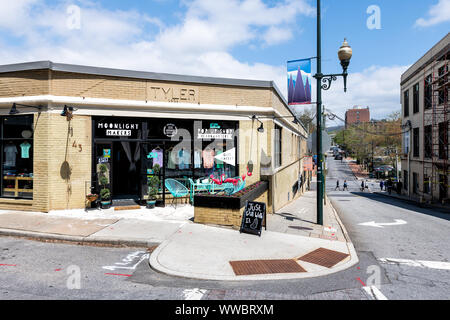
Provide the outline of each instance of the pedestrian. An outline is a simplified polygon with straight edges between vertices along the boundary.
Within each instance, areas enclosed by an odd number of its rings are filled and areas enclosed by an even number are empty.
[[[343,191],[347,190],[348,192],[347,180],[344,180],[343,189]]]
[[[339,181],[340,180],[337,180],[336,185],[335,191],[336,189],[340,190]]]
[[[367,189],[367,191],[371,191],[369,189],[369,185],[367,180],[366,179],[365,185],[365,189]]]
[[[364,183],[364,179],[361,183],[361,190],[363,193],[365,188]]]
[[[381,191],[383,191],[384,183],[382,179],[380,182],[380,187]]]
[[[387,183],[387,187],[389,195],[390,195],[392,191],[392,186],[393,184],[390,178]]]

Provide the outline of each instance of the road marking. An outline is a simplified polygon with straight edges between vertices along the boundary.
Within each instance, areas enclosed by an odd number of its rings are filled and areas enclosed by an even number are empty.
[[[123,274],[109,273],[105,273],[105,275],[109,275],[124,276],[129,277],[132,275],[130,274]]]
[[[376,286],[364,286],[363,288],[367,294],[375,300],[388,300],[381,292]]]
[[[111,266],[104,266],[101,268],[108,270],[114,271],[118,269],[133,270],[135,270],[138,265],[144,260],[149,258],[151,254],[149,254],[144,251],[138,251],[130,254],[126,257],[120,262],[115,263],[115,265]],[[138,260],[134,265],[133,262],[137,260]]]
[[[201,299],[206,292],[207,290],[195,288],[193,289],[187,289],[183,291],[184,299],[187,300],[201,300]]]
[[[407,224],[407,222],[403,220],[399,219],[395,219],[395,222],[391,223],[377,223],[374,221],[369,222],[361,223],[359,225],[375,227],[380,228],[385,228],[382,226],[391,226],[402,225]]]
[[[381,259],[377,259],[382,263],[390,264],[405,265],[415,267],[429,268],[433,269],[450,270],[450,262],[431,261],[415,260],[404,259],[384,258],[379,258]]]
[[[4,264],[0,264],[0,266],[12,267],[16,267],[17,265]]]

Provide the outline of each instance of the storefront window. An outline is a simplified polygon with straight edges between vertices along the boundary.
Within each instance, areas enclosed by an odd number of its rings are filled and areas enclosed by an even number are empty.
[[[1,119],[2,129],[1,139],[2,159],[2,197],[27,198],[33,198],[33,115],[28,116],[17,116],[5,117]]]
[[[208,121],[177,119],[165,119],[101,117],[94,117],[94,144],[97,148],[97,159],[111,164],[111,187],[113,199],[148,199],[151,187],[158,177],[159,185],[157,205],[164,204],[166,197],[171,195],[165,187],[165,180],[174,179],[180,182],[190,189],[192,184],[202,181],[210,182],[210,177],[217,179],[235,178],[238,174],[237,162],[237,133],[238,123],[231,121]],[[107,158],[103,155],[106,149],[108,154]],[[155,170],[155,164],[159,168],[159,172]]]

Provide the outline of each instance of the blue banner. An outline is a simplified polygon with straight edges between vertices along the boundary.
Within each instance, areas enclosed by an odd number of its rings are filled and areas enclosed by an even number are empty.
[[[288,105],[311,104],[311,59],[301,59],[299,60],[293,60],[287,62],[288,79]]]

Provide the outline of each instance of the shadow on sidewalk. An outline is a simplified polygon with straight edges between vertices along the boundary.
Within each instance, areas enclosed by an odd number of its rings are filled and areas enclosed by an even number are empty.
[[[450,221],[450,216],[448,211],[441,211],[440,209],[421,207],[412,203],[408,203],[408,200],[399,199],[377,194],[360,192],[350,192],[352,194],[366,198],[374,201],[378,201],[387,204],[405,209],[424,214]]]

